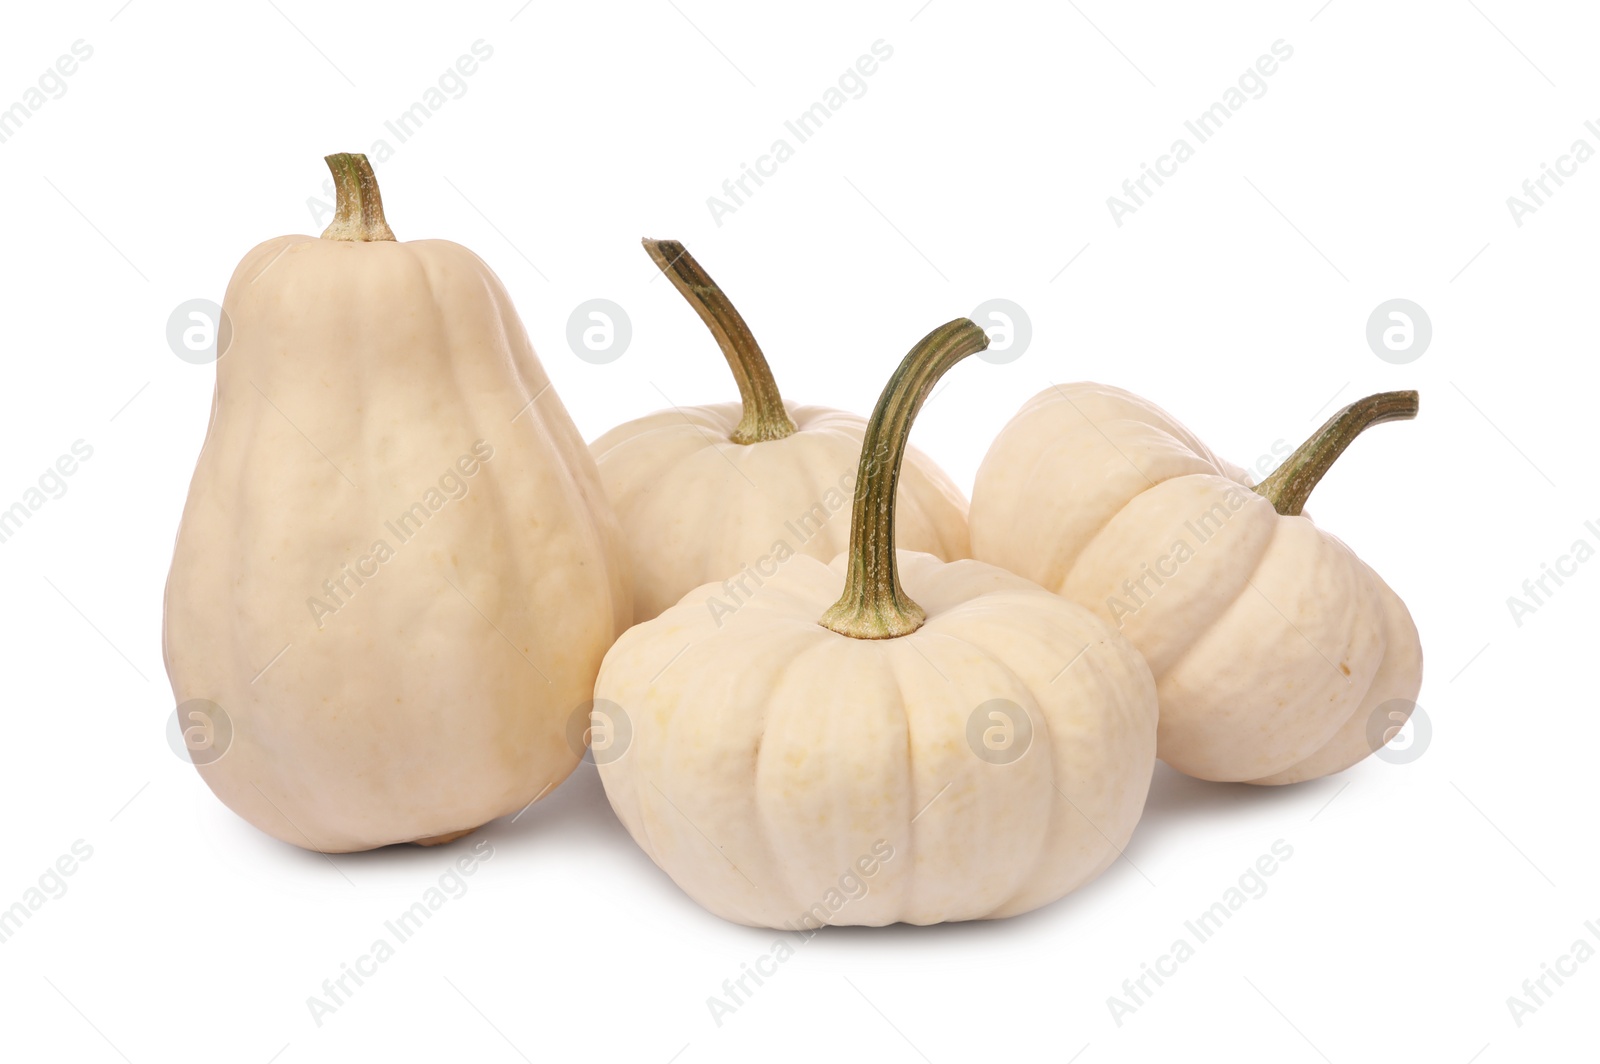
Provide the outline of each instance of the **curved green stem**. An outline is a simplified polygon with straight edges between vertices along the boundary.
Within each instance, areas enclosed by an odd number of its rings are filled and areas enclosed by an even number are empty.
[[[741,394],[744,415],[731,437],[734,443],[745,445],[784,438],[797,431],[785,408],[775,380],[761,350],[742,316],[716,283],[678,241],[645,239],[641,242],[651,258],[695,310],[713,334],[728,363]]]
[[[336,194],[336,211],[334,219],[321,235],[323,239],[360,242],[395,241],[395,237],[384,216],[380,191],[372,168],[365,155],[357,153],[338,153],[324,157],[333,175]]]
[[[1338,412],[1292,454],[1268,477],[1253,489],[1268,500],[1281,515],[1299,515],[1312,491],[1342,453],[1366,428],[1383,422],[1415,418],[1419,409],[1419,397],[1417,391],[1398,391],[1373,394],[1350,404]]]
[[[905,357],[886,386],[868,422],[862,448],[853,507],[846,587],[840,599],[824,613],[819,623],[837,633],[859,639],[895,638],[916,631],[927,618],[922,608],[905,594],[898,580],[894,531],[895,503],[901,465],[913,421],[936,382],[959,361],[990,346],[988,334],[971,320],[963,318],[944,324],[924,337]]]

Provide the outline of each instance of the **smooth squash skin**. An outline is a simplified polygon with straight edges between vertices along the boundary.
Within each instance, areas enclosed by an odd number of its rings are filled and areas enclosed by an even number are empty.
[[[326,853],[454,837],[530,803],[567,777],[582,753],[568,739],[570,717],[586,709],[600,660],[632,610],[619,535],[587,449],[552,388],[498,279],[473,252],[445,240],[397,242],[387,232],[364,158],[334,156],[342,213],[324,237],[285,236],[258,245],[239,263],[224,300],[234,339],[219,361],[211,421],[185,507],[166,593],[164,650],[175,698],[214,701],[232,724],[232,741],[219,759],[198,768],[209,787],[240,816],[277,839]]]
[[[717,338],[740,390],[741,402],[666,409],[615,427],[590,445],[626,537],[634,580],[635,624],[656,617],[690,590],[712,581],[730,583],[702,595],[702,608],[716,617],[724,617],[797,554],[826,562],[843,550],[849,539],[849,510],[866,423],[859,415],[825,407],[785,403],[752,333],[732,303],[679,242],[644,240],[644,247]],[[900,544],[950,561],[969,556],[965,495],[927,455],[910,448],[899,487]]]
[[[1252,486],[1244,470],[1218,457],[1174,419],[1144,399],[1110,386],[1080,382],[1052,388],[1031,399],[996,437],[975,478],[970,525],[975,557],[1023,575],[1096,612],[1141,650],[1156,677],[1161,703],[1159,757],[1183,773],[1209,780],[1285,785],[1344,770],[1382,746],[1412,712],[1422,679],[1422,650],[1416,627],[1400,597],[1346,546],[1299,512],[1312,488],[1356,435],[1372,424],[1416,415],[1415,392],[1381,393],[1342,409],[1260,485]]]
[[[607,655],[596,688],[596,725],[630,737],[596,755],[607,796],[632,837],[679,886],[709,911],[737,923],[777,929],[1006,918],[1047,904],[1095,877],[1118,858],[1141,814],[1153,771],[1157,720],[1154,682],[1138,651],[1089,611],[993,565],[896,550],[895,477],[915,413],[942,372],[989,342],[978,325],[958,319],[929,334],[903,361],[869,422],[852,513],[850,549],[831,564],[797,556],[719,626],[700,605],[706,587],[623,635]]]

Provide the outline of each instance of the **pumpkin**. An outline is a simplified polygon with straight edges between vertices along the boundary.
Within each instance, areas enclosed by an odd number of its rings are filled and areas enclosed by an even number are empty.
[[[324,853],[363,850],[391,843],[446,841],[526,805],[564,779],[583,752],[567,740],[570,717],[586,707],[602,655],[632,613],[620,538],[583,440],[556,397],[499,279],[468,249],[442,239],[397,243],[385,220],[377,183],[363,155],[329,156],[337,188],[337,215],[321,238],[298,235],[271,239],[248,252],[233,275],[223,303],[233,342],[219,361],[211,419],[183,513],[165,599],[164,654],[175,697],[232,738],[199,772],[218,797],[245,820],[280,840]]]
[[[928,923],[1011,916],[1046,904],[1091,879],[1116,859],[1141,815],[1153,770],[1157,719],[1153,678],[1133,646],[1088,611],[993,565],[896,550],[896,483],[912,421],[934,383],[952,365],[989,344],[979,326],[961,318],[931,332],[902,361],[869,420],[860,457],[849,550],[830,564],[797,556],[719,626],[701,606],[706,587],[623,635],[605,658],[596,687],[595,724],[613,737],[597,760],[607,797],[634,839],[692,898],[717,915],[750,926],[812,928],[826,924]]]
[[[719,618],[731,613],[793,556],[832,560],[849,540],[847,511],[866,422],[860,416],[834,409],[786,403],[781,397],[765,357],[738,310],[680,242],[645,239],[644,248],[711,330],[736,380],[742,402],[667,409],[618,426],[594,441],[592,449],[626,539],[634,580],[635,624],[658,615],[691,589],[712,581],[727,581],[705,597],[701,608]],[[914,450],[907,453],[899,503],[903,545],[950,560],[968,556],[966,501],[959,489],[928,457]]]
[[[1416,416],[1416,392],[1377,393],[1344,407],[1254,489],[1243,470],[1216,457],[1184,427],[1151,403],[1116,388],[1081,382],[1047,390],[1029,401],[995,439],[975,478],[970,528],[976,557],[1017,572],[1097,612],[1142,650],[1157,680],[1161,703],[1159,757],[1181,771],[1203,779],[1273,784],[1298,782],[1347,769],[1390,739],[1412,710],[1421,683],[1422,655],[1418,632],[1401,598],[1342,542],[1316,526],[1301,510],[1312,489],[1354,438],[1370,425]]]

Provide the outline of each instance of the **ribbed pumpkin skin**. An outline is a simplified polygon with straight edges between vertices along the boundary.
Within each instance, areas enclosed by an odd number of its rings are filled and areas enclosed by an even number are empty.
[[[679,601],[690,589],[758,567],[764,558],[794,553],[828,563],[849,544],[851,505],[866,422],[861,416],[833,409],[784,403],[797,431],[785,438],[741,446],[730,439],[742,416],[741,404],[729,403],[661,411],[616,427],[590,445],[627,540],[634,579],[635,624],[649,620]],[[905,454],[897,495],[896,541],[906,549],[930,553],[949,562],[970,556],[964,495],[928,456],[912,447]]]
[[[1146,400],[1110,386],[1082,382],[1051,388],[1030,400],[996,438],[977,474],[969,518],[974,557],[1021,574],[1094,611],[1140,648],[1156,677],[1161,705],[1159,757],[1181,771],[1204,779],[1275,784],[1301,781],[1346,769],[1375,750],[1373,735],[1384,737],[1408,715],[1421,685],[1422,651],[1416,628],[1400,598],[1344,544],[1302,515],[1280,516],[1266,499],[1250,490],[1246,472],[1214,455],[1182,425]],[[1392,701],[1382,728],[1368,732],[1374,713]],[[1182,541],[1191,556],[1174,549]]]
[[[1141,815],[1152,775],[1156,740],[1155,690],[1147,666],[1131,645],[1088,612],[1008,572],[970,560],[946,564],[928,554],[896,553],[904,589],[928,614],[923,628],[893,639],[852,639],[816,623],[844,588],[845,562],[796,557],[721,626],[706,616],[699,588],[657,618],[627,631],[607,655],[596,688],[597,709],[627,720],[627,743],[598,762],[607,797],[634,839],[695,901],[727,920],[758,927],[913,924],[1007,917],[1048,904],[1095,877],[1119,857]],[[1022,708],[1031,724],[1031,740],[1014,760],[995,764],[976,753],[970,729],[975,712],[997,698]],[[844,904],[835,904],[845,876],[865,889]]]
[[[220,759],[199,769],[208,784],[236,813],[278,839],[324,852],[350,851],[464,831],[516,810],[564,779],[580,756],[568,741],[568,719],[588,699],[603,654],[632,613],[619,535],[588,450],[552,389],[499,280],[475,254],[446,240],[353,242],[290,235],[260,244],[241,261],[224,298],[234,340],[219,362],[212,418],[185,507],[166,595],[164,653],[176,700],[207,699],[219,704],[233,724],[233,743]],[[380,541],[392,556],[374,560]],[[311,599],[337,609],[319,614]]]

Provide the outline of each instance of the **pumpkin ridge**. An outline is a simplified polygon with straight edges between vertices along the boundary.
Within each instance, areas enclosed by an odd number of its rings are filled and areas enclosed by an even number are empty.
[[[1119,418],[1104,422],[1095,422],[1070,400],[1063,398],[1089,427],[1094,429],[1144,480],[1145,484],[1132,496],[1125,498],[1121,506],[1111,513],[1091,535],[1079,539],[1077,550],[1061,559],[1062,575],[1060,586],[1065,586],[1077,564],[1099,536],[1138,496],[1162,483],[1183,476],[1204,474],[1190,473],[1177,473],[1154,479],[1148,470],[1133,459],[1106,430],[1105,426],[1132,425],[1156,429],[1173,438],[1158,426],[1125,418]],[[1042,449],[1034,454],[1020,483],[1027,484],[1038,482],[1051,483],[1053,479],[1045,465],[1057,457]],[[1016,519],[1021,520],[1023,515],[1016,515]]]
[[[678,879],[659,856],[668,853],[655,840],[649,829],[650,818],[646,806],[665,820],[685,820],[690,833],[699,833],[700,829],[676,804],[668,790],[676,790],[673,771],[681,765],[681,759],[674,755],[681,718],[695,712],[695,708],[711,701],[698,695],[699,680],[682,690],[671,715],[662,727],[661,750],[657,765],[663,786],[653,778],[649,768],[635,769],[635,791],[640,803],[640,828],[652,845],[648,850],[654,863],[683,891],[693,897],[698,895]],[[738,922],[759,926],[759,921],[752,918],[742,903],[727,903],[724,894],[724,904],[737,911]],[[722,847],[707,835],[706,842],[721,855]],[[673,667],[684,667],[689,663],[679,660]],[[647,799],[646,790],[655,790],[657,794]],[[731,858],[721,857],[732,865]]]
[[[894,681],[897,704],[906,720],[906,779],[914,784],[918,776],[917,744],[935,749],[947,740],[963,748],[957,758],[975,756],[965,749],[966,739],[958,720],[960,708],[952,709],[952,721],[936,723],[935,730],[918,733],[912,727],[909,707],[915,704],[915,683],[909,691],[905,670],[924,673],[931,668],[942,675],[935,659],[939,656],[935,649],[912,646],[912,653],[888,655],[885,660]],[[1034,703],[1034,716],[1043,719],[1044,711],[1035,694],[1010,665],[999,659],[989,648],[971,639],[965,632],[947,630],[951,617],[989,596],[985,593],[943,610],[931,613],[922,629],[898,639],[918,639],[925,644],[936,641],[978,654],[996,673],[1006,677]],[[915,875],[915,855],[920,849],[917,824],[942,792],[936,789],[932,795],[915,794],[907,804],[905,814],[911,818],[904,825],[909,865],[913,873],[899,911],[901,920],[926,910],[948,911],[950,906],[925,897],[921,877]],[[940,919],[987,919],[1023,888],[1033,865],[1024,869],[1008,862],[1008,878],[981,910],[962,917],[945,916]],[[935,601],[939,595],[914,576],[922,600]],[[979,809],[971,817],[981,820],[985,788],[978,787]],[[960,884],[959,893],[969,897],[976,888],[975,884]],[[941,571],[928,573],[930,579],[938,580],[947,569],[941,567]],[[1048,840],[1048,827],[1039,832],[1040,841]],[[930,818],[923,827],[929,830],[937,821]],[[947,782],[952,784],[962,777],[955,775]]]
[[[896,910],[899,921],[904,921],[907,915],[918,913],[921,877],[917,875],[916,857],[921,848],[918,843],[916,822],[920,814],[911,814],[911,818],[904,823],[906,874],[905,887]],[[885,662],[892,681],[897,703],[906,719],[903,767],[906,781],[914,787],[917,778],[914,736],[906,709],[905,686],[900,675],[898,658],[894,655],[888,655]],[[922,812],[927,809],[920,796],[914,794],[906,807],[917,806]],[[928,667],[928,663],[919,660],[922,667]]]
[[[1229,599],[1213,614],[1207,624],[1191,629],[1189,640],[1155,679],[1158,686],[1163,678],[1178,669],[1193,652],[1203,634],[1218,624],[1241,600],[1245,592],[1253,586],[1261,565],[1277,538],[1282,525],[1274,522],[1271,534],[1262,545],[1261,551],[1254,560],[1249,572]]]
[[[1376,612],[1380,621],[1378,634],[1381,644],[1374,666],[1363,687],[1353,699],[1348,713],[1340,717],[1321,742],[1292,764],[1278,771],[1286,771],[1315,754],[1338,734],[1339,730],[1355,715],[1360,712],[1382,670],[1389,653],[1391,632],[1385,604],[1382,599],[1382,590],[1375,579],[1376,573],[1339,538],[1318,528],[1317,531],[1322,540],[1333,545],[1344,562],[1347,572],[1351,575],[1352,593],[1365,588],[1369,610]]]
[[[1037,836],[1038,844],[1030,861],[1016,863],[1013,867],[1016,873],[997,903],[986,912],[983,918],[987,919],[1010,906],[1019,897],[1026,893],[1051,850],[1054,829],[1058,819],[1057,804],[1052,798],[1046,805],[1048,812],[1042,829]],[[1048,743],[1050,764],[1046,774],[1046,784],[1053,788],[1058,772],[1052,729],[1053,722],[1035,690],[990,648],[966,635],[958,636],[944,632],[952,638],[958,638],[981,654],[1000,671],[1009,674],[1020,688],[1027,692],[1039,724],[1029,743],[1035,748],[1042,741]],[[955,609],[961,610],[992,596],[987,593],[968,600]],[[1017,594],[1010,590],[990,594]]]
[[[1119,846],[1106,835],[1098,822],[1067,799],[1062,785],[1072,778],[1061,758],[1054,730],[1057,722],[1054,714],[1048,711],[1040,694],[1018,675],[1017,680],[1034,701],[1042,726],[1033,737],[1032,744],[1046,743],[1049,765],[1045,785],[1051,789],[1048,799],[1049,819],[1033,862],[1025,876],[1020,877],[1017,886],[986,918],[1016,914],[1015,906],[1032,893],[1031,883],[1039,878],[1040,869],[1054,852],[1062,819],[1076,815],[1110,846],[1104,861],[1065,890],[1019,911],[1025,912],[1053,902],[1095,879],[1120,858],[1126,844]],[[1073,621],[1074,636],[1086,642],[1083,665],[1094,669],[1093,696],[1109,701],[1114,706],[1115,716],[1133,719],[1136,700],[1121,690],[1122,684],[1095,648],[1114,644],[1119,637],[1103,619],[1080,607],[1072,611],[1081,614]],[[1003,597],[1022,605],[1042,593],[1065,605],[1065,601],[1044,589],[1004,588],[979,597]],[[1051,636],[1038,635],[1039,641],[1050,644],[1058,626],[1063,627],[1059,621],[1052,625]],[[993,656],[985,645],[968,636],[981,649]],[[1022,629],[1025,636],[1034,634],[1030,629]],[[1063,704],[1062,711],[1067,711],[1071,704]],[[1060,799],[1068,802],[1063,810]],[[971,599],[965,606],[981,599]]]
[[[1058,587],[1052,590],[1059,591],[1069,586],[1082,559],[1124,512],[1154,487],[1188,477],[1216,478],[1227,482],[1232,487],[1240,487],[1222,473],[1213,473],[1189,473],[1167,477],[1150,485],[1131,498],[1120,508],[1091,536],[1084,540],[1084,544],[1071,566],[1067,569]],[[1263,545],[1262,552],[1255,560],[1251,568],[1250,575],[1228,600],[1213,614],[1211,623],[1214,623],[1230,609],[1250,582],[1277,533],[1277,526],[1273,525],[1273,533]],[[1197,639],[1195,635],[1174,658],[1173,665],[1184,656]]]
[[[1283,521],[1291,519],[1280,516],[1273,526],[1273,533],[1264,545],[1262,552],[1256,559],[1249,576],[1241,586],[1237,596],[1203,628],[1207,632],[1213,630],[1236,608],[1247,590],[1254,590],[1289,627],[1301,641],[1307,644],[1319,660],[1326,660],[1326,654],[1299,627],[1289,620],[1287,613],[1258,589],[1257,581],[1263,565],[1284,526]],[[1326,733],[1321,741],[1300,756],[1267,772],[1259,773],[1256,778],[1265,778],[1287,770],[1313,754],[1337,733],[1338,727],[1346,718],[1340,718]],[[1200,640],[1197,636],[1181,655],[1173,659],[1172,663],[1157,680],[1158,684],[1165,676],[1174,671],[1193,653]],[[1360,563],[1351,551],[1335,539],[1343,561]],[[1323,540],[1334,539],[1313,526],[1313,530]],[[1359,711],[1359,700],[1352,708],[1352,712]],[[1346,573],[1353,572],[1352,568],[1346,563]],[[1347,594],[1353,589],[1346,587]],[[1378,659],[1381,666],[1382,655]]]
[[[773,693],[783,687],[791,673],[797,670],[803,660],[811,656],[822,656],[832,641],[819,639],[789,657],[780,668],[771,674],[760,701],[762,718],[756,733],[756,744],[753,752],[750,782],[755,799],[756,820],[760,827],[759,836],[765,845],[767,861],[772,868],[779,870],[788,867],[787,854],[780,853],[774,840],[774,827],[768,805],[760,798],[764,794],[761,753],[766,744],[770,707]],[[780,876],[779,890],[789,897],[792,910],[796,916],[808,912],[815,899],[807,899],[787,874]]]

